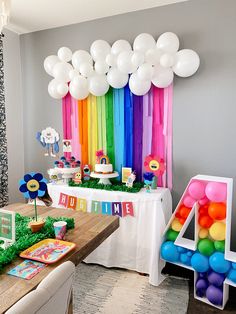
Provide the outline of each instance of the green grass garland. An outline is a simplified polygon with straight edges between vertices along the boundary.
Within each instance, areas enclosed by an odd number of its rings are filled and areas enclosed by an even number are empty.
[[[48,217],[46,218],[44,227],[40,231],[36,233],[32,233],[31,229],[28,227],[29,221],[30,223],[31,218],[22,216],[16,212],[15,222],[16,220],[16,242],[5,250],[0,247],[0,271],[2,271],[4,267],[12,262],[21,252],[44,239],[51,238],[55,238],[53,223],[57,221],[61,221],[62,220],[67,222],[67,230],[74,228],[74,218],[60,217],[56,218]]]
[[[107,185],[99,184],[98,181],[100,180],[96,179],[91,179],[88,181],[83,181],[83,183],[81,184],[77,184],[72,181],[69,182],[69,186],[72,187],[77,187],[88,188],[104,190],[111,191],[116,191],[134,193],[138,193],[144,186],[145,185],[141,182],[135,182],[132,188],[128,188],[126,185],[111,179],[112,185]]]

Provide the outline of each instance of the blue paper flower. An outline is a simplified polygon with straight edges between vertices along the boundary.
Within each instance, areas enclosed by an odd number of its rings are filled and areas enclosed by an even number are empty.
[[[19,182],[19,188],[20,192],[22,192],[25,198],[35,199],[35,198],[44,196],[47,189],[47,180],[41,175],[43,174],[31,172],[33,173],[26,174],[24,175],[24,179],[21,179]]]

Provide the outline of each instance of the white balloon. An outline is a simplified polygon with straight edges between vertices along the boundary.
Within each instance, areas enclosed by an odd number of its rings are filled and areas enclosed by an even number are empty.
[[[146,51],[145,56],[145,62],[151,64],[151,65],[155,65],[159,64],[161,55],[162,53],[160,49],[153,48],[155,49],[150,49]]]
[[[163,50],[163,52],[175,53],[178,51],[179,47],[179,40],[176,34],[175,34],[171,32],[165,32],[158,38],[156,46],[158,47],[156,48]]]
[[[143,33],[139,35],[135,38],[133,45],[133,50],[136,51],[140,51],[144,53],[148,50],[150,49],[154,49],[156,45],[156,42],[152,35],[145,33]]]
[[[139,79],[142,80],[151,80],[153,73],[153,69],[152,65],[148,63],[145,63],[143,64],[138,68],[137,73]]]
[[[106,62],[106,61],[101,60],[97,60],[95,63],[95,67],[94,65],[95,71],[99,74],[106,74],[109,70],[109,66]]]
[[[137,67],[138,67],[144,63],[144,55],[143,53],[139,51],[135,51],[132,56],[131,58],[131,62]]]
[[[200,63],[200,59],[198,55],[195,51],[188,49],[185,49],[178,51],[175,56],[175,63],[173,67],[173,70],[175,74],[181,77],[188,77],[192,75],[198,70]]]
[[[72,69],[73,71],[73,67],[68,63],[64,62],[58,62],[53,68],[53,74],[56,79],[64,82],[68,82],[70,81],[70,77],[69,74]]]
[[[144,95],[150,90],[151,86],[151,81],[149,80],[144,81],[139,79],[139,78],[136,71],[135,74],[134,72],[130,77],[129,82],[129,86],[132,93],[138,96]]]
[[[87,51],[83,50],[79,50],[75,52],[74,53],[72,57],[72,64],[75,69],[79,70],[80,65],[83,63],[87,63],[93,65],[93,61],[91,56]]]
[[[112,46],[111,51],[112,54],[117,55],[122,52],[125,51],[131,51],[132,49],[130,43],[126,40],[121,40],[123,39],[119,40],[118,40],[114,42]]]
[[[117,56],[111,53],[112,54],[108,54],[106,58],[106,62],[109,66],[116,67],[117,63]]]
[[[69,86],[69,90],[72,97],[79,100],[87,98],[88,94],[89,94],[88,87],[88,81],[85,77],[81,76],[76,76],[71,82]]]
[[[107,81],[107,79],[105,75],[99,75],[97,74],[93,76],[89,79],[89,89],[90,93],[94,95],[95,96],[101,96],[106,94],[109,89],[109,85]]]
[[[117,66],[119,70],[123,73],[132,73],[136,71],[137,70],[137,66],[135,66],[132,62],[132,58],[133,52],[131,51],[124,51],[119,54],[117,61]]]
[[[86,77],[90,77],[93,73],[94,72],[93,67],[91,64],[87,63],[82,63],[79,68],[79,71],[82,75]]]
[[[162,88],[164,88],[168,86],[172,83],[174,76],[173,72],[171,68],[165,68],[159,65],[158,65],[154,67],[154,71],[152,79],[152,83],[157,87]]]
[[[72,80],[76,77],[80,75],[79,71],[78,71],[74,69],[72,69],[69,73],[70,80]]]
[[[90,52],[93,59],[96,61],[100,59],[104,59],[105,61],[106,56],[110,53],[111,49],[111,46],[104,40],[97,40],[93,42],[90,48]]]
[[[72,56],[72,52],[69,48],[65,47],[61,47],[58,51],[58,53],[57,54],[59,59],[64,62],[69,62],[71,60]]]
[[[60,96],[63,97],[68,93],[69,87],[68,89],[68,84],[63,82],[59,82],[61,83],[58,83],[57,87],[57,91]]]
[[[50,96],[56,99],[61,99],[62,97],[58,92],[57,87],[58,89],[58,86],[61,82],[55,79],[54,79],[50,81],[48,85],[48,92]]]
[[[128,74],[123,73],[116,68],[111,68],[108,73],[107,76],[107,80],[111,87],[116,88],[122,88],[127,84],[128,80],[129,79]]]
[[[60,60],[56,55],[52,55],[47,57],[46,57],[44,61],[44,68],[47,73],[48,74],[52,76],[53,76],[53,69],[56,64],[60,62]]]
[[[172,54],[168,53],[164,53],[160,58],[160,65],[166,68],[171,67],[173,66],[175,62],[175,58]]]

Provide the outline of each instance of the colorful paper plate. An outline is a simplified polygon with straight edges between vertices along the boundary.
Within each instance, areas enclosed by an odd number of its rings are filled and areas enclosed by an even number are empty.
[[[34,260],[48,264],[54,263],[61,259],[62,258],[72,250],[74,249],[76,245],[75,243],[63,241],[55,239],[45,239],[32,246],[24,251],[20,253],[20,257],[29,259]]]

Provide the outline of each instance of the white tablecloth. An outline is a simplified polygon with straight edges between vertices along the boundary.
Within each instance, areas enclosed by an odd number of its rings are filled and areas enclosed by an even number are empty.
[[[85,259],[85,263],[95,263],[109,267],[118,267],[137,271],[143,273],[149,274],[149,282],[153,285],[159,285],[164,278],[160,273],[165,264],[159,257],[163,231],[171,216],[172,212],[172,199],[169,189],[159,188],[148,194],[144,189],[137,193],[129,193],[100,190],[83,188],[71,187],[64,185],[58,185],[48,184],[49,195],[53,198],[53,207],[63,207],[58,205],[60,193],[64,193],[68,195],[87,199],[88,212],[91,211],[91,200],[99,201],[126,202],[133,202],[134,210],[134,217],[128,216],[120,218],[120,227],[94,251]]]

